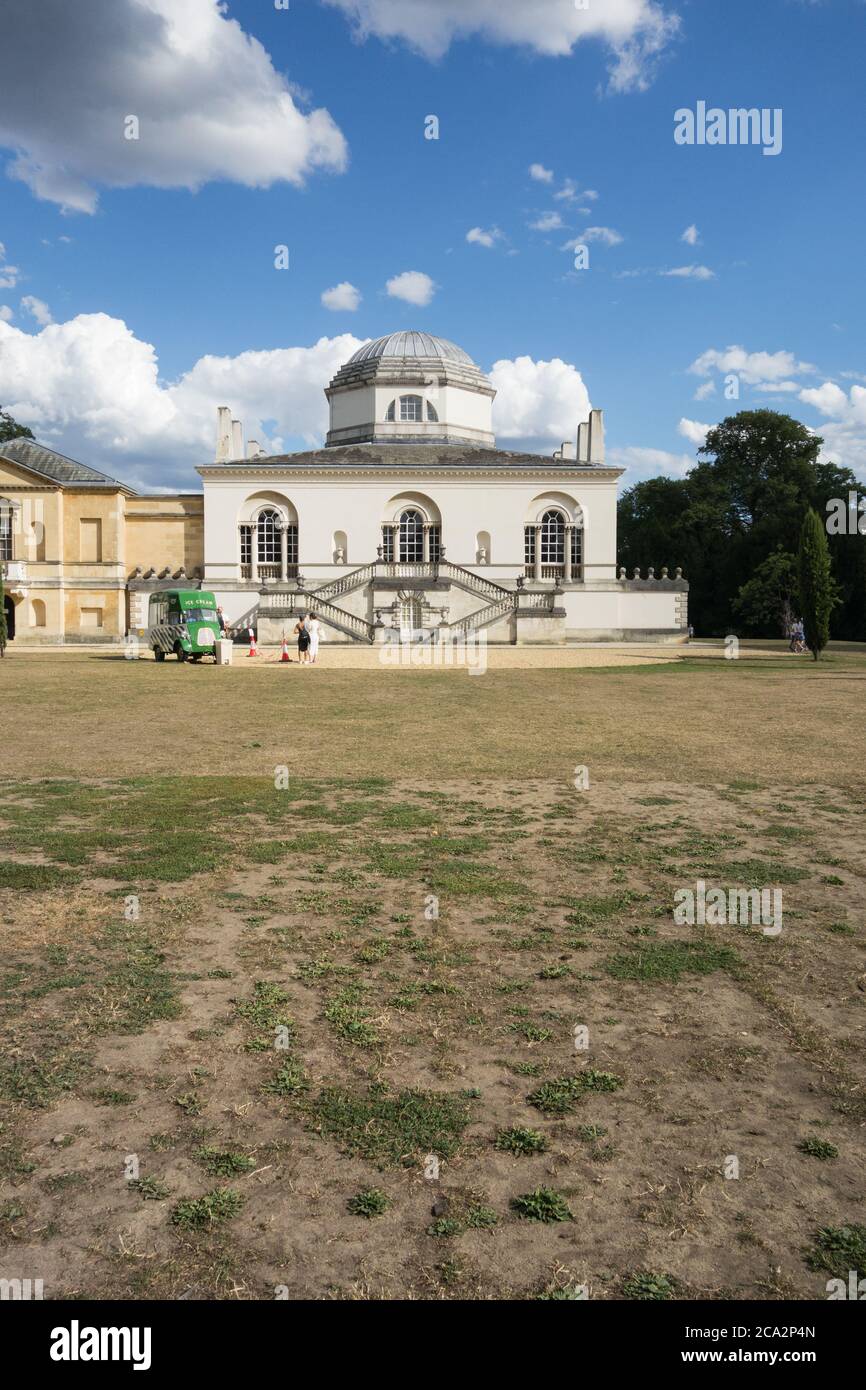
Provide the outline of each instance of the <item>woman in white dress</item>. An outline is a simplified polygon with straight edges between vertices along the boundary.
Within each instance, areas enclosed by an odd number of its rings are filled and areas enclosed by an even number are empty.
[[[317,617],[315,612],[311,612],[307,618],[306,627],[310,634],[309,657],[310,664],[315,664],[317,660],[320,632],[320,622]]]

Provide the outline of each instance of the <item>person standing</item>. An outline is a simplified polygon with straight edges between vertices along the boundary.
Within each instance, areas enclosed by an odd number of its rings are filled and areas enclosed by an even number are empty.
[[[301,616],[295,626],[294,633],[297,637],[299,657],[299,664],[303,665],[308,663],[309,657],[310,633],[307,627],[305,617]]]
[[[317,659],[320,636],[320,623],[315,612],[311,612],[308,617],[306,624],[310,636],[309,655],[310,663],[315,664]]]

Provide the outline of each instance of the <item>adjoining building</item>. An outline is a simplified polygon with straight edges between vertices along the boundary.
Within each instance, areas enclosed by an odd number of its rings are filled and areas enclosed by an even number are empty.
[[[7,595],[16,641],[117,641],[146,627],[148,594],[180,580],[214,590],[230,624],[257,627],[260,642],[277,641],[299,613],[316,609],[330,640],[373,643],[407,631],[417,639],[446,640],[484,629],[489,640],[508,643],[685,638],[688,584],[679,573],[628,577],[616,566],[616,493],[622,470],[606,464],[602,411],[594,410],[552,457],[499,450],[492,427],[493,385],[461,347],[425,333],[397,333],[367,344],[352,356],[326,387],[331,424],[322,449],[270,457],[249,440],[227,406],[218,408],[216,461],[198,467],[203,493],[143,497],[123,484],[29,440],[0,444],[0,560],[7,561]]]

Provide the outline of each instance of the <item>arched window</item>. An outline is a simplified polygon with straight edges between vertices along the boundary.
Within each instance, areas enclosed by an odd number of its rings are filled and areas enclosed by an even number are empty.
[[[542,518],[541,527],[541,565],[563,565],[565,557],[565,520],[561,512],[551,510],[546,512]]]
[[[421,513],[414,509],[408,509],[401,514],[399,524],[399,561],[404,562],[419,562],[423,560],[423,533],[424,519]]]
[[[396,418],[396,402],[392,401],[389,406],[385,418],[387,422],[394,422]]]
[[[12,504],[7,498],[0,498],[0,561],[11,561],[13,557],[12,548],[12,542],[13,528],[12,524],[13,510]]]
[[[408,395],[400,398],[400,419],[404,422],[419,423],[423,421],[423,402],[422,397],[415,395]]]
[[[400,628],[403,633],[414,635],[421,632],[423,628],[423,614],[422,603],[418,595],[403,595],[400,604]]]
[[[438,423],[439,419],[438,413],[432,403],[428,400],[426,405],[427,417],[428,422]]]
[[[265,509],[259,515],[256,528],[257,536],[257,558],[259,564],[270,564],[279,563],[281,546],[280,539],[280,516],[274,509]]]

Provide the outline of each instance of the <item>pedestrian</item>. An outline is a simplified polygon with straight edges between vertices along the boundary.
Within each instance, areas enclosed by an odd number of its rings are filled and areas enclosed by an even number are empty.
[[[225,635],[226,631],[226,623],[222,607],[218,605],[217,608],[217,618],[219,629],[221,636]]]
[[[309,657],[310,633],[306,625],[305,617],[301,616],[295,626],[294,633],[297,637],[299,657],[299,664],[303,665],[308,663]]]
[[[309,656],[311,664],[315,664],[317,660],[320,636],[320,623],[315,612],[311,612],[308,617],[306,625],[310,636]]]

